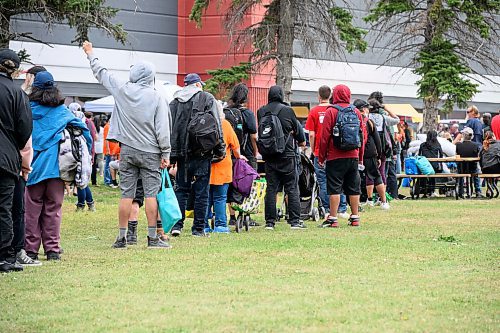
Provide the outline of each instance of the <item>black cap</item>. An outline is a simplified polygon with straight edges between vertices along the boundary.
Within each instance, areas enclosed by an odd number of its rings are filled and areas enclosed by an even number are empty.
[[[8,69],[13,70],[19,68],[21,62],[19,57],[16,52],[10,49],[6,48],[2,48],[1,50],[0,48],[0,64]]]
[[[357,109],[361,111],[363,109],[361,108],[367,107],[370,105],[365,101],[361,99],[356,99],[353,103],[353,104]]]

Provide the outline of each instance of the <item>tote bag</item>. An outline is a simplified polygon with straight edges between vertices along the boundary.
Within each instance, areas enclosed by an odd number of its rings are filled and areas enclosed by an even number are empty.
[[[173,189],[167,169],[163,169],[162,172],[161,191],[157,195],[158,208],[160,217],[162,221],[162,225],[165,233],[169,233],[174,225],[180,220],[182,219],[182,216],[175,193]],[[166,183],[168,184],[168,188],[165,187]]]
[[[431,164],[426,157],[422,156],[417,156],[416,165],[423,175],[434,175],[435,173],[435,171]]]

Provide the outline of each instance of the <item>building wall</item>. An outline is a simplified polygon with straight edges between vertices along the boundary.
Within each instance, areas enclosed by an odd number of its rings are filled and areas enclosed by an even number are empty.
[[[89,37],[95,48],[96,53],[105,65],[114,73],[123,78],[128,78],[129,66],[138,61],[145,60],[155,64],[157,72],[157,79],[166,81],[175,82],[178,69],[177,11],[178,11],[177,1],[167,0],[108,0],[105,4],[120,9],[114,21],[122,23],[128,34],[128,41],[124,46],[100,31],[91,31]],[[12,49],[17,50],[25,48],[31,56],[31,62],[46,66],[53,74],[64,94],[70,96],[93,97],[102,97],[109,93],[94,79],[83,51],[71,41],[75,38],[75,31],[64,24],[54,24],[48,33],[43,23],[35,16],[22,16],[14,20],[12,26],[13,30],[33,32],[33,36],[49,43],[54,47],[27,41],[18,41],[9,43]]]

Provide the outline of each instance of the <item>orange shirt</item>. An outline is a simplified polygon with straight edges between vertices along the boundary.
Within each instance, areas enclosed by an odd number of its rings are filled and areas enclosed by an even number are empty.
[[[104,126],[103,140],[104,139],[103,147],[103,151],[104,155],[119,155],[120,153],[120,147],[118,143],[108,141],[107,138],[110,126],[108,121],[108,123]]]
[[[212,164],[211,168],[211,172],[210,185],[221,185],[232,182],[232,169],[231,150],[234,152],[240,148],[237,136],[233,129],[231,125],[225,118],[222,122],[222,126],[223,136],[226,147],[226,156],[222,161]]]

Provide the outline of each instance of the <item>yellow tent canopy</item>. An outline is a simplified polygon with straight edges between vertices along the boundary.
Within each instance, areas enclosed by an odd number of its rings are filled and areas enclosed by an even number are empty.
[[[309,108],[306,106],[292,106],[292,108],[297,118],[302,118],[306,119],[308,116],[309,112]]]
[[[394,113],[399,116],[412,118],[413,123],[414,122],[418,122],[419,123],[423,121],[423,115],[415,110],[411,104],[385,104],[387,107],[389,109]]]

